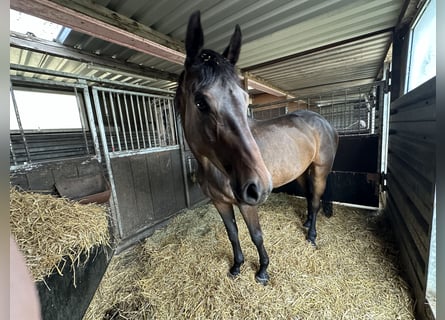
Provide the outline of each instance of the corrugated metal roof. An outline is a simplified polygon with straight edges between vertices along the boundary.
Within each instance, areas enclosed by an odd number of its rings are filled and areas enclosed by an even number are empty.
[[[403,0],[298,0],[252,0],[228,1],[212,0],[186,1],[166,0],[162,1],[148,0],[100,0],[96,3],[180,41],[184,40],[188,18],[193,11],[200,9],[205,38],[205,46],[221,52],[225,48],[236,24],[240,24],[243,35],[243,45],[238,67],[286,91],[296,94],[310,94],[337,86],[355,85],[375,81],[381,68],[391,41],[391,28],[395,27],[405,7]],[[65,31],[60,39],[64,45],[113,59],[178,74],[182,71],[182,66],[129,49],[74,31]],[[71,61],[64,64],[56,58],[30,53],[18,53],[11,49],[11,63],[29,63],[33,66],[43,65],[67,72],[77,72],[82,75],[116,78],[116,74],[109,74],[88,68],[88,64]],[[163,81],[147,81],[151,86],[158,85],[163,88],[172,88],[174,84]],[[330,48],[331,44],[342,44]],[[356,37],[357,41],[347,42]]]

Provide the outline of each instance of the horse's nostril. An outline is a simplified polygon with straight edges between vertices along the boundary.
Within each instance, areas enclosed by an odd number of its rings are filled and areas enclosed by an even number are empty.
[[[249,204],[254,205],[258,203],[261,199],[261,195],[260,188],[255,182],[248,182],[250,183],[246,183],[244,190],[244,200]]]

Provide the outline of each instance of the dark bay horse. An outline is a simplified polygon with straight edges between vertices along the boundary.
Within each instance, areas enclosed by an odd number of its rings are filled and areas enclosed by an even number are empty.
[[[274,187],[278,187],[296,179],[305,190],[308,206],[308,217],[304,225],[308,230],[307,240],[315,245],[316,231],[316,217],[320,207],[320,199],[325,189],[327,177],[331,170],[338,144],[338,136],[334,128],[319,114],[307,110],[294,112],[271,120],[257,121],[247,118],[248,94],[241,88],[235,65],[239,57],[241,46],[241,31],[237,24],[229,44],[222,55],[211,50],[203,49],[204,40],[199,11],[191,15],[186,33],[186,59],[183,71],[179,79],[175,100],[175,105],[180,117],[185,137],[198,163],[198,180],[203,191],[211,200],[221,216],[233,249],[234,263],[230,270],[232,276],[238,275],[244,259],[239,240],[233,205],[238,206],[248,228],[252,240],[258,250],[260,267],[256,275],[256,280],[265,285],[269,278],[267,271],[269,259],[263,243],[263,238],[256,207],[264,202]]]

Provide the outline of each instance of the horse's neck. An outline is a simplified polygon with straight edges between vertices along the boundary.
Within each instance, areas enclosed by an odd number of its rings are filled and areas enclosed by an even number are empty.
[[[199,155],[195,155],[199,165],[198,168],[198,180],[202,190],[205,194],[213,200],[227,202],[233,202],[235,201],[233,193],[230,186],[230,180],[214,165],[205,157]]]

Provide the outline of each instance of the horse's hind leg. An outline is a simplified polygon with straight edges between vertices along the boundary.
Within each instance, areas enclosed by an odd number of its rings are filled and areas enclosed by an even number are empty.
[[[326,168],[322,166],[318,166],[314,165],[311,172],[309,176],[311,181],[312,192],[311,197],[311,204],[308,208],[308,218],[309,226],[307,238],[309,242],[315,246],[316,245],[315,240],[317,235],[316,230],[316,221],[318,212],[320,208],[320,201],[326,187],[326,179],[329,172]]]
[[[257,210],[257,207],[253,206],[243,205],[239,205],[239,207],[247,226],[252,240],[256,247],[259,255],[259,259],[260,267],[255,277],[257,281],[264,285],[266,285],[269,279],[269,274],[268,276],[267,270],[269,263],[269,259],[263,243],[263,238]]]
[[[237,276],[240,272],[240,268],[244,261],[244,257],[240,245],[238,234],[238,229],[236,224],[233,206],[230,204],[219,202],[213,201],[214,205],[218,211],[225,225],[226,230],[233,249],[234,262],[232,266],[229,271],[231,276]]]
[[[311,179],[309,176],[309,169],[305,172],[299,177],[296,180],[300,187],[303,192],[307,202],[307,218],[303,225],[303,226],[307,228],[310,227],[311,222],[312,218],[312,187],[311,183],[312,183]]]
[[[326,217],[330,217],[333,215],[332,196],[332,183],[331,179],[332,177],[328,175],[326,179],[326,185],[325,190],[321,199],[322,203],[323,212]]]

